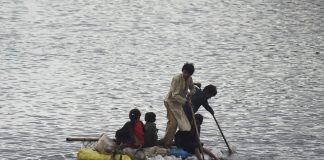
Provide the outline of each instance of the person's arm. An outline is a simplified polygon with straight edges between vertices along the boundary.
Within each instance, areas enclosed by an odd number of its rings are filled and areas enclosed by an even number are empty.
[[[181,93],[181,87],[180,89],[181,85],[179,84],[181,84],[180,79],[178,77],[174,77],[172,78],[171,87],[172,97],[177,101],[182,104],[185,104],[186,100],[186,98],[181,96],[180,91]]]
[[[128,140],[132,138],[130,137],[129,132],[129,128],[131,127],[131,123],[130,122],[126,122],[123,126],[123,127],[117,130],[115,134],[115,137],[118,143],[123,143]]]
[[[154,133],[153,137],[154,141],[154,146],[157,146],[158,144],[158,137],[157,132],[158,134],[158,128],[157,130],[156,126],[154,126]]]
[[[189,89],[190,91],[187,96],[188,97],[190,98],[196,91],[195,83],[193,81],[191,76],[189,80],[188,79],[189,83]]]
[[[135,136],[134,137],[134,144],[132,144],[133,147],[138,148],[142,148],[143,146],[140,140]]]
[[[193,84],[199,88],[201,88],[201,83],[199,82],[194,82]]]
[[[205,100],[207,101],[203,103],[203,107],[211,114],[214,115],[214,111],[209,104],[207,100]]]
[[[202,157],[198,147],[196,148],[195,149],[195,154],[198,160],[202,160]]]

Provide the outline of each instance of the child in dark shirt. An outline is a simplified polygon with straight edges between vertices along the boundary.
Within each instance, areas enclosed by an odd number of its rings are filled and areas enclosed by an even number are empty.
[[[158,135],[157,136],[158,129],[156,127],[155,120],[156,122],[156,117],[155,113],[151,112],[149,112],[145,114],[145,120],[146,122],[144,126],[145,130],[144,137],[144,147],[152,147],[157,145]]]

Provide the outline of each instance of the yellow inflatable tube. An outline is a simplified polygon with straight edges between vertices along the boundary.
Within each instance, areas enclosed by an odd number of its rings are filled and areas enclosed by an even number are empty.
[[[112,160],[112,159],[111,155],[109,155],[101,154],[94,150],[90,148],[82,148],[77,154],[77,160]],[[131,160],[131,159],[128,155],[124,155],[116,154],[115,156],[115,160]],[[122,156],[122,158],[119,157]]]

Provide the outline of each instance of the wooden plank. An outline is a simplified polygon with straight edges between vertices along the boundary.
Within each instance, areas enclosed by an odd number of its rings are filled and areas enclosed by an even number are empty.
[[[67,136],[66,141],[98,141],[99,139],[100,138],[92,137],[68,137]]]

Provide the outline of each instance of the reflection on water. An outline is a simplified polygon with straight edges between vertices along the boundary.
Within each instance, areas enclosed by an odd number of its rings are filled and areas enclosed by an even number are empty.
[[[227,159],[322,159],[324,155],[323,126],[324,69],[323,64],[324,56],[323,41],[324,3],[320,0],[308,1],[304,0],[287,2],[275,1],[210,1],[206,0],[194,1],[131,1],[93,1],[81,0],[64,2],[60,1],[40,1],[36,0],[20,1],[1,1],[0,20],[0,76],[0,99],[1,125],[0,136],[1,142],[0,151],[2,159],[74,159],[81,143],[65,143],[66,136],[96,136],[106,131],[112,138],[115,132],[127,119],[128,110],[137,106],[143,114],[148,111],[156,111],[159,136],[163,136],[166,123],[166,113],[163,104],[163,99],[167,92],[171,78],[174,74],[179,73],[184,62],[193,62],[197,68],[193,78],[205,85],[211,83],[218,86],[219,94],[209,102],[215,109],[216,116],[229,143],[237,147],[237,153]],[[202,142],[215,152],[227,149],[212,117],[205,110],[199,110],[206,117],[202,131]]]

